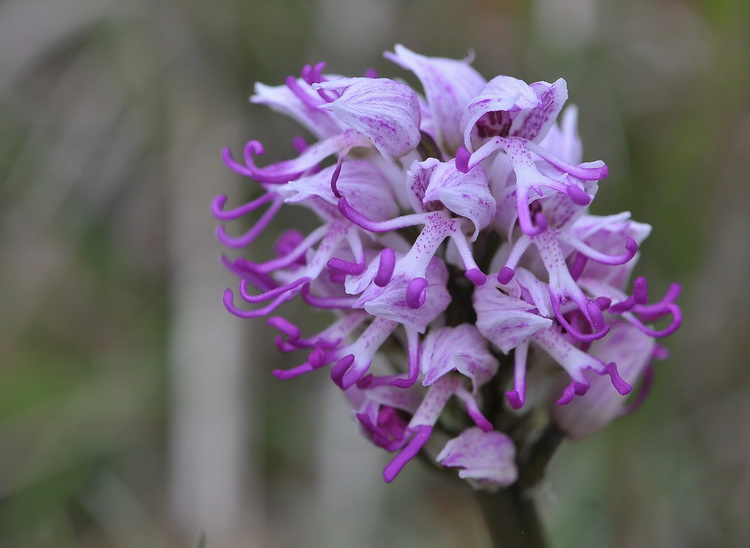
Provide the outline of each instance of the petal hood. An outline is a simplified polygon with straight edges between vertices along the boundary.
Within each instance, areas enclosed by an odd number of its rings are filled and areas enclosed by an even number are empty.
[[[413,72],[421,82],[426,97],[438,143],[447,151],[454,151],[461,143],[460,123],[464,110],[472,99],[481,91],[487,81],[469,64],[470,60],[456,60],[444,58],[423,56],[413,52],[401,45],[395,45],[395,53],[386,52],[385,57],[402,67]]]
[[[329,103],[320,105],[318,109],[331,111],[343,123],[367,136],[380,153],[388,159],[399,158],[415,148],[419,143],[421,138],[419,128],[421,116],[419,103],[416,93],[407,85],[385,78],[344,78],[312,85],[314,89],[335,91],[341,93],[340,97]]]

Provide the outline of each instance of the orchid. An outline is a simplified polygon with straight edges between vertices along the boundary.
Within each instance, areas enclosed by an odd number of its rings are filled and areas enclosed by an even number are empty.
[[[222,223],[217,230],[218,241],[235,250],[251,246],[271,225],[281,207],[307,209],[319,225],[307,234],[294,229],[281,232],[274,247],[276,256],[264,262],[223,257],[222,262],[239,278],[237,290],[227,289],[223,301],[230,312],[245,319],[266,316],[279,333],[275,344],[281,352],[302,352],[301,365],[272,373],[283,380],[324,370],[351,402],[353,419],[366,438],[393,455],[383,474],[390,483],[421,450],[478,489],[497,490],[523,480],[527,455],[533,455],[541,431],[560,431],[575,439],[591,435],[646,396],[627,398],[634,385],[651,378],[651,362],[665,353],[655,340],[671,334],[680,326],[679,285],[674,283],[660,300],[650,303],[644,276],[628,285],[650,226],[631,220],[629,213],[601,217],[589,214],[589,207],[609,169],[602,161],[583,161],[575,107],[564,108],[569,93],[565,80],[529,84],[506,75],[486,80],[465,60],[424,57],[399,45],[385,56],[417,77],[423,88],[418,91],[397,80],[370,75],[350,78],[328,74],[322,62],[274,87],[258,84],[251,100],[294,118],[313,136],[313,145],[295,138],[296,157],[261,167],[264,146],[250,140],[238,162],[227,148],[222,157],[229,168],[255,182],[256,198],[229,210],[223,194],[212,203],[214,215],[224,224],[248,215],[255,223],[242,235],[232,237]],[[302,327],[275,313],[293,298],[331,314],[331,323],[316,334],[303,336]],[[387,356],[390,372],[372,365],[378,355]]]

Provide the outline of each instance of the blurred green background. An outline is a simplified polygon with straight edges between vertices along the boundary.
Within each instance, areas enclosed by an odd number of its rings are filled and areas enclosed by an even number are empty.
[[[647,275],[655,295],[673,280],[682,281],[685,324],[668,343],[672,358],[657,365],[656,386],[644,409],[591,439],[563,445],[538,496],[555,547],[745,547],[750,541],[750,370],[747,366],[750,294],[744,282],[750,267],[750,6],[746,0],[465,0],[216,0],[3,0],[0,4],[0,502],[0,547],[189,547],[200,529],[208,533],[208,547],[484,547],[488,541],[469,492],[410,465],[392,486],[384,486],[380,473],[387,456],[358,437],[343,400],[322,374],[281,383],[269,375],[278,362],[264,322],[239,321],[222,309],[220,292],[234,281],[220,266],[208,203],[215,194],[244,195],[249,185],[221,165],[219,150],[257,137],[268,144],[269,156],[289,153],[294,124],[246,102],[256,80],[275,85],[307,64],[326,59],[330,71],[353,75],[375,66],[381,75],[410,77],[380,55],[398,42],[422,54],[461,58],[472,47],[478,69],[487,77],[505,73],[531,81],[565,78],[579,111],[586,160],[605,159],[612,174],[601,186],[593,211],[602,214],[630,210],[635,219],[655,226],[636,272]]]

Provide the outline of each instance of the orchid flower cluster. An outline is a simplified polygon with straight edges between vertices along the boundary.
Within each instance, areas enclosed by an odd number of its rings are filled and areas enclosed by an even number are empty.
[[[542,409],[549,422],[574,439],[588,436],[637,404],[638,397],[625,398],[635,383],[649,384],[652,360],[665,357],[666,351],[655,342],[680,327],[679,285],[673,284],[662,298],[651,302],[643,276],[628,284],[642,243],[651,227],[631,220],[629,213],[598,217],[587,212],[608,167],[601,161],[583,162],[575,107],[562,108],[567,99],[566,81],[527,83],[505,75],[487,81],[465,60],[424,57],[398,45],[384,56],[417,77],[422,94],[401,81],[379,77],[372,71],[353,79],[325,73],[323,63],[307,67],[280,86],[257,85],[251,100],[294,118],[314,136],[314,144],[295,137],[296,158],[262,166],[257,163],[265,148],[259,141],[248,142],[240,162],[225,148],[222,159],[230,169],[257,182],[258,197],[234,209],[226,209],[227,196],[218,196],[211,205],[215,217],[224,223],[250,215],[255,224],[241,236],[230,236],[222,223],[217,230],[219,242],[231,248],[246,248],[262,234],[284,204],[309,209],[319,226],[306,234],[293,228],[280,233],[274,248],[275,258],[263,262],[223,257],[224,265],[240,278],[237,290],[225,290],[225,308],[240,318],[264,317],[279,332],[276,343],[280,352],[302,352],[305,361],[289,370],[273,371],[282,380],[324,369],[347,396],[360,431],[376,445],[395,454],[383,473],[389,482],[423,449],[430,447],[439,464],[454,468],[476,488],[492,490],[512,484],[518,478],[518,454],[525,442],[500,425]],[[274,314],[283,304],[295,298],[330,313],[331,323],[317,334],[306,334],[290,320]]]

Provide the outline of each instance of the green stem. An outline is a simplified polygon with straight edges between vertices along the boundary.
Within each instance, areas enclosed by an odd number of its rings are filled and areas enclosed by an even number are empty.
[[[547,544],[544,537],[542,525],[535,507],[534,503],[529,497],[525,497],[518,483],[494,493],[489,493],[482,491],[476,493],[477,499],[482,510],[492,542],[493,548],[545,548]]]
[[[549,424],[519,463],[519,479],[512,485],[495,493],[477,492],[477,496],[494,548],[543,548],[547,546],[542,524],[533,500],[528,494],[542,479],[550,460],[564,439],[563,433],[553,424]]]

